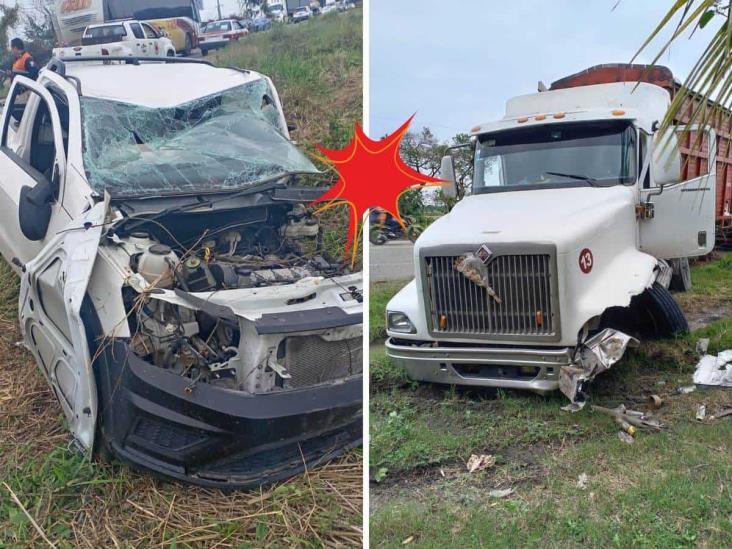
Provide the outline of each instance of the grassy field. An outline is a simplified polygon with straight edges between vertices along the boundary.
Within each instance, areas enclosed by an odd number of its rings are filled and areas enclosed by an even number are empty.
[[[633,445],[621,441],[611,418],[587,409],[574,415],[560,410],[567,400],[559,394],[545,397],[513,391],[461,390],[413,383],[372,343],[371,368],[371,538],[374,546],[395,547],[407,543],[428,547],[456,546],[645,547],[728,547],[732,545],[732,417],[699,422],[694,419],[699,404],[706,404],[709,415],[732,407],[732,391],[712,390],[679,395],[677,388],[691,385],[691,375],[698,358],[694,348],[699,337],[709,337],[711,353],[732,347],[732,257],[727,257],[693,267],[694,291],[676,297],[697,329],[691,335],[671,341],[647,342],[597,379],[592,390],[593,403],[614,407],[622,403],[630,408],[645,410],[647,394],[656,393],[665,400],[657,415],[669,428],[659,434],[639,433]],[[379,336],[384,304],[400,285],[390,284],[372,287],[372,336]],[[465,465],[471,454],[490,454],[496,457],[496,466],[469,475]],[[490,497],[491,489],[514,489],[509,498]],[[588,479],[584,488],[578,486],[579,476],[585,474]]]
[[[45,546],[38,528],[58,547],[231,547],[360,545],[362,536],[362,455],[358,450],[334,462],[283,483],[256,491],[229,494],[158,480],[117,463],[87,461],[69,447],[70,435],[63,423],[61,409],[30,355],[15,344],[21,339],[17,323],[18,280],[3,262],[0,268],[0,398],[0,547]],[[361,12],[357,11],[255,35],[212,58],[219,63],[241,65],[270,75],[281,93],[288,119],[300,127],[295,137],[304,144],[342,145],[349,139],[354,121],[361,120]]]

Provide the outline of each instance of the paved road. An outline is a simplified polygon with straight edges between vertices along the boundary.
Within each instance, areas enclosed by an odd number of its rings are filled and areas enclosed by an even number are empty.
[[[413,248],[413,244],[408,241],[397,240],[399,241],[392,241],[380,246],[370,245],[370,280],[373,282],[379,282],[410,279],[414,277]]]

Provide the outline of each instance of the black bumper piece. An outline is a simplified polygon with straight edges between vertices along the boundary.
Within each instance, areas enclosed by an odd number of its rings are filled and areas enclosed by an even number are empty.
[[[345,382],[277,393],[252,395],[200,383],[190,389],[191,381],[144,362],[130,351],[125,342],[117,340],[100,354],[94,364],[99,390],[100,435],[107,449],[122,460],[164,476],[200,485],[225,489],[249,489],[281,480],[323,463],[360,444],[362,437],[362,380],[360,376]]]

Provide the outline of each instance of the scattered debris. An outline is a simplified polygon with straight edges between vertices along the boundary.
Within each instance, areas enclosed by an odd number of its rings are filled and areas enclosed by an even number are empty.
[[[406,545],[411,544],[414,540],[414,536],[410,536],[408,537],[402,541],[402,545]]]
[[[655,394],[651,394],[648,398],[649,405],[654,409],[660,409],[663,405],[664,401],[663,400],[660,396]]]
[[[614,409],[607,408],[595,405],[590,406],[593,410],[613,416],[618,423],[626,432],[630,431],[624,426],[627,424],[632,427],[639,429],[659,431],[666,427],[659,421],[642,412],[631,410],[627,410],[623,404]]]
[[[585,473],[581,473],[578,478],[577,487],[581,490],[586,490],[588,485],[589,479],[588,475]]]
[[[732,416],[732,409],[726,409],[716,414],[716,419],[723,418],[728,416]]]
[[[561,391],[574,403],[582,402],[587,399],[584,390],[584,386],[599,374],[606,371],[621,359],[627,347],[636,347],[639,342],[635,338],[616,330],[608,328],[588,339],[577,348],[572,365],[561,367],[559,383]]]
[[[702,404],[698,406],[698,407],[696,415],[696,419],[699,421],[703,421],[706,417],[706,405]]]
[[[489,496],[495,498],[504,498],[509,496],[513,494],[515,489],[511,488],[507,488],[509,489],[505,489],[501,490],[497,489],[492,490],[489,492]]]
[[[491,455],[482,455],[472,454],[469,459],[466,465],[469,473],[471,473],[489,468],[495,465],[496,461],[495,456]]]
[[[622,441],[628,444],[633,444],[635,441],[634,437],[627,433],[623,431],[619,431],[618,434],[618,438]]]
[[[703,355],[706,354],[709,346],[710,340],[709,338],[701,338],[697,341],[696,346],[696,352]]]
[[[574,413],[581,411],[585,407],[586,401],[581,401],[583,402],[574,402],[570,403],[567,405],[562,407],[561,410],[569,412]]]
[[[732,356],[732,350],[727,350],[718,354],[716,357],[712,355],[704,355],[697,365],[693,380],[696,385],[707,386],[719,386],[732,388]]]
[[[634,426],[630,424],[619,416],[615,416],[615,421],[618,425],[622,431],[632,436],[636,434],[637,430]]]
[[[680,387],[677,389],[677,393],[682,394],[689,394],[695,391],[696,390],[696,386],[695,385],[691,385],[691,386]]]

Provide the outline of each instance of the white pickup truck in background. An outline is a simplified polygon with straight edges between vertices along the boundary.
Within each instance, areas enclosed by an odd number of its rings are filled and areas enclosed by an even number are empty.
[[[74,57],[90,57],[105,56],[120,57],[124,56],[145,57],[173,57],[177,55],[173,42],[161,32],[148,23],[137,21],[119,21],[108,23],[88,26],[83,33],[81,45],[53,49],[53,56],[62,59],[66,59]]]

